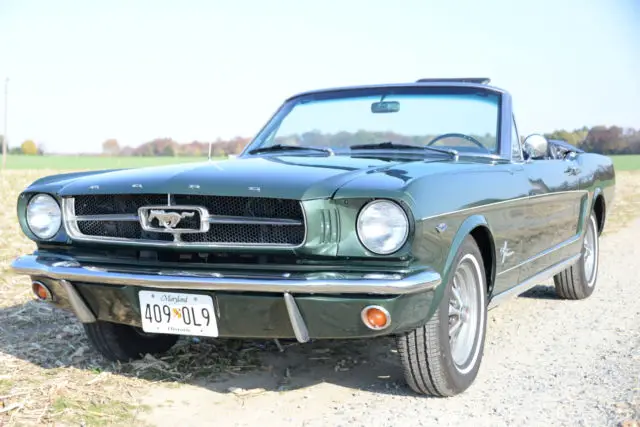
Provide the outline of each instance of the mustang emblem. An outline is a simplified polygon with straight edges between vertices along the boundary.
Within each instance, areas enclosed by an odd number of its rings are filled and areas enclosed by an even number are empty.
[[[508,242],[506,241],[505,240],[504,244],[500,250],[502,257],[501,261],[503,265],[504,264],[507,258],[513,255],[514,253],[514,251],[510,250],[508,247]]]
[[[163,210],[155,210],[151,209],[148,218],[149,222],[156,218],[162,227],[163,226],[166,229],[170,230],[175,228],[183,218],[189,218],[194,216],[196,212],[184,212],[180,213],[174,212],[166,212]]]

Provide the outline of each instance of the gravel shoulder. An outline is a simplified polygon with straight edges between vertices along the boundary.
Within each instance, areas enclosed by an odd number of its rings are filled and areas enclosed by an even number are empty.
[[[467,392],[453,398],[439,399],[416,396],[405,386],[394,342],[390,339],[341,342],[317,342],[304,345],[290,344],[281,352],[272,349],[261,356],[263,368],[257,372],[245,373],[212,382],[200,382],[178,387],[157,385],[146,391],[143,403],[152,408],[139,419],[153,425],[163,425],[168,418],[179,417],[182,425],[246,426],[253,425],[380,425],[463,425],[486,426],[513,425],[618,425],[627,420],[640,419],[640,286],[635,269],[640,259],[640,220],[635,220],[623,232],[607,233],[601,240],[600,268],[597,289],[589,299],[582,301],[564,301],[556,298],[551,280],[490,311],[485,354],[477,381]]]

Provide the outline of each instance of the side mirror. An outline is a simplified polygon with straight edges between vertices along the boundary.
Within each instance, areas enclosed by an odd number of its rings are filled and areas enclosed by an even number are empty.
[[[549,145],[547,139],[543,136],[539,134],[531,134],[524,140],[523,147],[524,152],[526,153],[529,159],[534,159],[541,158],[546,156],[548,152],[548,147]]]

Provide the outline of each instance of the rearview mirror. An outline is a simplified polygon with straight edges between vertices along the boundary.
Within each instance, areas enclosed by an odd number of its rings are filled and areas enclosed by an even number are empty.
[[[371,104],[371,113],[394,113],[399,111],[400,107],[399,102],[395,101],[386,101],[382,102],[375,102]]]
[[[547,139],[543,136],[539,134],[531,134],[524,140],[523,147],[524,152],[526,153],[529,159],[537,159],[542,158],[546,156],[548,152],[548,143]]]

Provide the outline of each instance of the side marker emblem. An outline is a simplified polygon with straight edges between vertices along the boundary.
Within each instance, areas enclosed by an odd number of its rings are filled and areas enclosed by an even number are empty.
[[[447,226],[448,227],[446,223],[440,223],[435,227],[437,232],[440,233],[442,233],[447,230]]]
[[[500,253],[502,257],[501,259],[501,263],[504,264],[507,258],[513,255],[515,251],[509,250],[507,241],[505,241],[501,249],[500,248]]]

